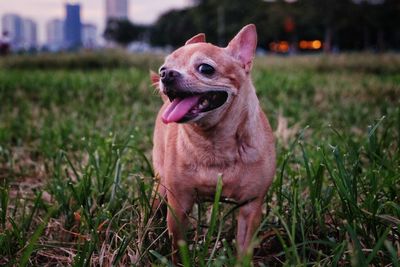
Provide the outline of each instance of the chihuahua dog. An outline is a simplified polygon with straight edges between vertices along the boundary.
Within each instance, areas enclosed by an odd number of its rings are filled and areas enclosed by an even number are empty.
[[[244,27],[230,42],[226,48],[218,47],[205,42],[205,34],[199,34],[193,37],[167,57],[158,74],[153,73],[152,81],[159,89],[164,102],[156,120],[154,135],[153,162],[156,175],[160,180],[157,189],[158,200],[155,201],[155,207],[159,205],[162,199],[166,199],[168,204],[167,219],[168,230],[172,240],[173,248],[178,249],[178,240],[184,240],[188,216],[194,203],[198,198],[211,199],[215,193],[218,177],[222,176],[222,196],[234,200],[241,205],[238,213],[236,238],[238,254],[242,255],[246,252],[259,225],[262,213],[263,200],[267,191],[273,180],[275,169],[275,151],[274,138],[268,121],[261,108],[250,76],[257,43],[257,35],[255,26],[251,24]]]

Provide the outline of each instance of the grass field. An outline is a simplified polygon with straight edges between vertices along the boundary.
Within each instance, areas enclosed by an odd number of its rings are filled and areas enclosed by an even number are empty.
[[[151,162],[152,132],[154,119],[161,102],[154,88],[150,87],[148,69],[158,69],[160,57],[116,54],[82,54],[29,57],[22,56],[0,59],[0,265],[17,266],[29,265],[118,266],[170,266],[170,247],[165,220],[155,217],[151,212],[153,177]],[[265,200],[264,217],[254,244],[253,264],[250,255],[238,261],[235,257],[234,232],[236,206],[224,203],[199,204],[193,214],[193,226],[188,243],[182,246],[180,252],[185,266],[294,266],[400,266],[400,55],[347,54],[331,56],[266,57],[258,58],[252,75],[262,105],[276,131],[278,162],[276,178]]]

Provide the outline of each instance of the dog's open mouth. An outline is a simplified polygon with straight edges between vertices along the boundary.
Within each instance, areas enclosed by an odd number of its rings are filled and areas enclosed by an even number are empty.
[[[215,109],[221,106],[225,103],[228,98],[228,93],[224,91],[209,91],[204,93],[180,92],[173,95],[169,95],[170,103],[162,115],[162,119],[164,123],[168,123],[173,122],[181,123],[189,121],[197,117],[201,113],[210,111]]]

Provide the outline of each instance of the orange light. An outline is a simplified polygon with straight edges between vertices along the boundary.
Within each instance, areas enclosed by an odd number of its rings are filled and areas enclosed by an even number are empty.
[[[286,41],[281,41],[277,42],[273,42],[269,43],[269,47],[271,51],[281,53],[287,53],[289,50],[289,43]]]
[[[280,52],[284,53],[288,52],[289,48],[289,46],[288,42],[285,41],[281,41],[278,46],[279,53]]]
[[[299,44],[299,47],[302,49],[307,49],[308,47],[308,42],[304,40],[301,40]]]
[[[315,49],[320,49],[322,45],[321,43],[322,42],[318,40],[314,40],[312,43],[312,48]]]
[[[319,40],[308,41],[306,40],[301,40],[299,43],[299,48],[305,50],[317,50],[321,48],[322,46],[322,42]]]
[[[277,50],[277,44],[275,42],[271,42],[269,45],[270,50],[276,52]]]

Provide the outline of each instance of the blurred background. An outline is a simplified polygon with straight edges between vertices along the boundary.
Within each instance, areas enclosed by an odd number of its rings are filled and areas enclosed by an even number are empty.
[[[84,49],[91,50],[106,48],[122,48],[132,52],[167,52],[172,48],[182,45],[186,39],[199,32],[205,32],[209,42],[224,45],[246,23],[256,23],[259,35],[259,53],[275,53],[292,54],[308,52],[333,52],[363,50],[378,52],[400,50],[400,1],[396,0],[251,0],[244,1],[190,0],[151,1],[135,0],[70,1],[59,0],[15,0],[0,2],[1,33],[1,54],[71,51]]]

